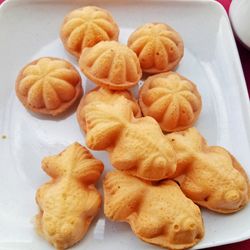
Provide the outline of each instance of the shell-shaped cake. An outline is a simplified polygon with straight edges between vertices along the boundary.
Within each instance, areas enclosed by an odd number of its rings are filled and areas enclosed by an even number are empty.
[[[140,79],[142,74],[139,61],[135,53],[130,49],[126,46],[119,43],[115,41],[105,41],[97,44],[93,47],[84,49],[80,57],[79,61],[79,65],[84,74],[92,81],[96,84],[110,89],[117,90],[122,90],[127,89],[137,84]]]
[[[119,28],[112,16],[107,10],[94,6],[88,6],[74,10],[64,17],[64,21],[61,28],[60,35],[65,48],[68,52],[79,58],[80,55],[83,49],[87,47],[91,47],[101,41],[118,40],[119,32]]]
[[[16,95],[25,107],[33,112],[55,116],[67,110],[82,94],[81,78],[77,70],[68,62],[61,59],[48,57],[44,57],[34,61],[25,66],[18,75],[16,82]]]
[[[97,214],[101,205],[101,196],[94,185],[99,178],[103,170],[103,165],[101,161],[95,159],[86,148],[75,142],[59,154],[54,156],[45,157],[42,162],[42,168],[52,179],[48,182],[42,185],[38,190],[36,194],[36,200],[40,210],[35,220],[37,232],[52,244],[57,249],[63,250],[73,245],[82,239],[86,233],[93,219]]]
[[[155,120],[150,117],[145,117],[135,118],[129,100],[123,96],[119,96],[114,102],[108,102],[104,99],[95,100],[87,96],[92,94],[90,91],[85,97],[88,102],[80,107],[77,112],[79,125],[86,133],[86,145],[93,150],[108,150],[111,163],[115,168],[143,179],[152,180],[160,180],[171,177],[175,174],[176,168],[176,155],[170,143]]]
[[[172,28],[166,24],[162,23],[147,23],[136,30],[131,34],[128,40],[128,45],[137,55],[140,61],[140,64],[143,72],[150,73],[159,73],[168,71],[174,69],[180,61],[183,56],[184,51],[184,47],[182,39],[180,35]]]
[[[186,129],[190,127],[195,123],[199,116],[201,110],[202,104],[201,97],[197,89],[196,85],[186,78],[182,76],[175,72],[168,72],[155,75],[148,78],[140,90],[139,99],[139,103],[142,110],[144,116],[150,116],[156,119],[161,127],[163,131],[167,132],[178,131]]]
[[[127,105],[129,105],[131,108],[135,117],[141,117],[141,111],[136,99],[134,97],[132,93],[128,90],[119,91],[111,90],[104,88],[98,87],[88,93],[84,96],[83,96],[77,109],[77,116],[78,122],[81,128],[84,132],[86,132],[86,128],[85,111],[84,107],[90,103],[94,102],[99,101],[106,103],[115,104],[118,102],[121,97],[125,97],[128,102]]]
[[[177,169],[176,173],[178,176],[176,179],[185,195],[191,199],[196,203],[209,209],[221,213],[233,213],[243,208],[248,203],[249,197],[249,183],[248,178],[244,170],[238,161],[224,148],[216,146],[208,146],[205,139],[201,135],[195,128],[190,128],[184,131],[168,134],[167,137],[173,146],[177,156]]]
[[[135,177],[119,172],[109,172],[106,176],[104,182],[104,212],[107,217],[114,221],[125,222],[129,223],[133,231],[137,237],[149,243],[172,249],[186,249],[198,243],[204,237],[204,227],[199,207],[184,195],[179,187],[174,181],[168,180],[152,185],[150,182],[145,182]]]

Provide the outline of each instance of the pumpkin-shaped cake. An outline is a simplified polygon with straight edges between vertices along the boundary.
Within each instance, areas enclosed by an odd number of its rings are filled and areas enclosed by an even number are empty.
[[[83,49],[87,47],[92,47],[97,43],[101,41],[117,40],[119,35],[119,29],[111,14],[106,10],[98,7],[92,6],[85,7],[74,10],[67,15],[66,16],[62,25],[60,35],[65,48],[67,51],[77,57],[79,57]]]
[[[143,72],[150,73],[159,73],[169,71],[175,68],[183,56],[184,51],[184,47],[182,39],[180,35],[176,31],[166,24],[162,23],[147,23],[136,30],[132,33],[128,40],[128,46],[136,53],[139,58],[141,66]]]
[[[16,94],[19,99],[26,108],[37,113],[55,116],[67,110],[82,94],[81,78],[77,70],[68,62],[61,59],[48,57],[44,57],[34,61],[25,66],[18,75],[16,82]]]
[[[84,74],[92,81],[96,84],[110,89],[119,90],[127,89],[137,84],[140,79],[142,74],[139,61],[136,55],[130,48],[115,41],[104,41],[97,44],[91,48],[84,49],[80,57],[79,61],[79,65]]]
[[[182,76],[177,73],[173,72],[168,72],[155,75],[148,78],[140,90],[139,97],[139,102],[142,112],[144,116],[150,116],[156,119],[161,127],[163,131],[167,132],[184,130],[190,127],[194,124],[198,117],[200,113],[202,105],[201,97],[194,83]]]

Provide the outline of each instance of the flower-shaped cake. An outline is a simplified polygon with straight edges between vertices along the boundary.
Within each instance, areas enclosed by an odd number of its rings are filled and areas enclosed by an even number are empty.
[[[93,47],[84,49],[80,57],[79,61],[79,65],[84,74],[91,80],[96,84],[111,89],[118,90],[122,90],[127,89],[132,86],[137,84],[140,79],[142,74],[139,61],[135,53],[130,49],[126,46],[119,43],[115,41],[107,41],[105,42],[101,42],[97,44]]]
[[[48,57],[44,57],[34,61],[25,66],[18,75],[16,82],[16,94],[25,107],[33,112],[55,116],[63,112],[71,106],[82,94],[81,77],[75,68],[68,62],[61,59]]]
[[[149,77],[145,82],[140,91],[139,98],[139,103],[143,113],[146,116],[150,116],[156,119],[160,125],[163,131],[167,132],[183,130],[189,128],[194,124],[198,117],[201,111],[202,103],[200,95],[195,85],[189,80],[178,74],[174,72],[169,72],[167,73],[163,73]]]
[[[64,45],[65,49],[70,53],[77,57],[79,57],[83,49],[87,47],[92,47],[97,43],[101,41],[117,40],[119,35],[119,29],[111,14],[107,11],[101,8],[93,6],[88,6],[74,10],[67,15],[64,19],[61,29],[60,35]]]
[[[176,31],[166,24],[162,23],[147,23],[136,30],[132,33],[128,40],[128,46],[136,53],[139,58],[141,66],[143,72],[152,73],[159,73],[168,71],[174,69],[182,58],[184,51],[184,47],[182,39]]]

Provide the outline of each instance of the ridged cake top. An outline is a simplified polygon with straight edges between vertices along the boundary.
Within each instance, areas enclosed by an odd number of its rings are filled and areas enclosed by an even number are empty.
[[[140,79],[142,74],[139,61],[135,53],[131,49],[126,46],[114,41],[110,41],[106,42],[101,42],[95,45],[94,47],[85,49],[81,55],[79,62],[80,67],[84,74],[91,80],[95,83],[104,87],[111,89],[115,89],[119,90],[126,89],[136,84]]]
[[[159,123],[162,129],[167,132],[174,131],[182,130],[192,126],[197,119],[201,110],[202,103],[200,95],[196,87],[192,82],[178,74],[174,72],[169,72],[156,75],[148,78],[145,82],[140,92],[139,102],[143,113],[146,117],[146,115],[151,116],[156,119]]]
[[[132,33],[128,40],[128,46],[136,53],[139,58],[141,66],[143,72],[152,73],[156,73],[165,72],[170,70],[174,68],[178,64],[182,57],[184,52],[184,47],[182,39],[176,31],[166,24],[160,23],[147,23],[136,30]]]
[[[61,59],[45,57],[32,62],[23,68],[18,77],[16,83],[16,91],[19,98],[26,107],[36,112],[50,114],[54,115],[66,109],[82,92],[80,75],[72,65],[64,60]]]
[[[118,26],[110,13],[104,9],[98,7],[92,6],[88,6],[71,11],[65,18],[63,24],[61,28],[61,38],[63,42],[66,49],[72,54],[78,57],[80,56],[81,52],[84,48],[93,46],[97,43],[101,41],[118,40],[119,30]]]

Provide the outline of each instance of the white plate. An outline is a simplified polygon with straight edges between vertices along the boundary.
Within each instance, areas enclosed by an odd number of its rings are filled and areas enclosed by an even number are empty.
[[[37,212],[37,207],[34,199],[36,189],[49,178],[40,168],[41,159],[45,156],[57,153],[74,141],[78,141],[84,144],[84,138],[79,129],[74,112],[59,119],[50,119],[37,116],[27,112],[17,99],[14,90],[15,79],[21,67],[31,60],[41,56],[57,56],[67,59],[76,64],[76,60],[66,53],[58,37],[59,28],[65,14],[70,10],[83,5],[93,4],[106,8],[111,11],[121,28],[120,41],[125,43],[130,33],[141,24],[152,21],[165,22],[171,25],[182,35],[185,45],[185,55],[179,66],[177,71],[189,78],[197,84],[202,96],[204,105],[200,118],[196,126],[208,140],[210,144],[225,146],[238,158],[250,175],[249,140],[249,133],[250,121],[247,92],[238,55],[229,22],[224,9],[214,1],[163,1],[159,0],[145,1],[134,0],[128,1],[80,1],[72,3],[68,1],[41,1],[18,0],[5,2],[0,8],[0,250],[43,250],[52,248],[46,241],[36,235],[33,229],[32,218]],[[85,238],[72,249],[89,249],[100,250],[113,248],[121,250],[134,249],[159,249],[137,239],[133,234],[126,223],[113,223],[105,219],[101,210],[100,216],[94,222]],[[240,212],[227,216],[220,215],[206,210],[202,211],[206,231],[205,238],[194,248],[202,248],[240,241],[250,237],[250,205]],[[106,153],[94,152],[95,157],[104,160],[106,171],[111,169]],[[84,88],[91,89],[92,84],[84,79]],[[7,138],[3,139],[4,134]]]

